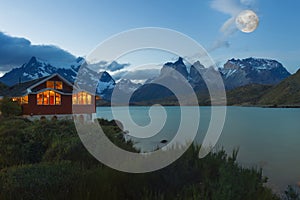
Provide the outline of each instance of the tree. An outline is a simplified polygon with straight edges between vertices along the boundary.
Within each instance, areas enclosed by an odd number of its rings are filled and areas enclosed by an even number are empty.
[[[19,102],[13,102],[10,98],[4,97],[0,102],[0,111],[2,116],[4,117],[8,117],[21,115],[22,111],[21,106],[17,103]]]

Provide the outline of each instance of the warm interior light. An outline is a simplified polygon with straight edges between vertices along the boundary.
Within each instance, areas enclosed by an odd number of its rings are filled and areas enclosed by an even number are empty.
[[[92,97],[89,93],[85,92],[79,92],[75,94],[73,94],[72,99],[73,104],[82,105],[88,105],[92,104],[92,100],[91,96]]]

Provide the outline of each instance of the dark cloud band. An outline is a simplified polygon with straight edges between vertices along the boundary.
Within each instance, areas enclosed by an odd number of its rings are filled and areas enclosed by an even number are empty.
[[[25,63],[33,56],[34,56],[43,60],[52,61],[52,62],[69,63],[75,60],[75,56],[68,52],[55,46],[51,45],[32,45],[30,41],[24,38],[13,37],[3,33],[4,32],[0,32],[0,71],[8,71],[17,66],[20,66]]]

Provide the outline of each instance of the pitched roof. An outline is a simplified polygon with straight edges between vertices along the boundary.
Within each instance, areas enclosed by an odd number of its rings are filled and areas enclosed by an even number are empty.
[[[43,79],[41,81],[34,84],[29,87],[29,89],[33,89],[35,87],[48,80],[56,76],[57,76],[66,83],[70,86],[73,86],[73,84],[59,74],[55,73],[55,74],[48,76],[43,77]]]
[[[15,85],[10,87],[5,91],[4,95],[12,97],[19,97],[27,95],[29,93],[31,93],[31,89],[32,89],[37,86],[50,79],[55,76],[59,76],[64,82],[72,86],[72,84],[68,81],[58,74],[52,74],[54,75],[47,76],[33,80],[21,83],[19,83]]]
[[[44,77],[37,79],[29,81],[16,84],[10,87],[6,90],[5,95],[12,97],[17,97],[26,95],[28,93],[27,89],[31,87],[30,86],[34,85],[49,77],[49,76],[45,77]]]

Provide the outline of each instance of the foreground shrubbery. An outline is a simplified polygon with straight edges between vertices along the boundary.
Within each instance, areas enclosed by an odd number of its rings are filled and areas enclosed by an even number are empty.
[[[3,117],[7,117],[21,115],[22,111],[21,107],[18,102],[15,102],[10,99],[5,97],[6,98],[1,99],[0,102],[0,120],[1,118],[1,114]]]
[[[130,199],[208,199],[227,200],[238,199],[248,200],[259,199],[280,199],[264,186],[265,180],[260,170],[242,168],[236,162],[237,151],[229,156],[222,150],[210,154],[203,159],[197,159],[199,148],[192,145],[185,154],[177,161],[164,169],[155,172],[143,174],[131,174],[119,172],[102,165],[87,152],[77,135],[75,127],[72,121],[56,120],[49,121],[45,120],[32,122],[21,118],[1,119],[0,126],[0,199]],[[106,135],[117,145],[131,151],[135,151],[130,143],[126,143],[120,136],[121,130],[112,122],[100,120]],[[297,199],[297,195],[292,188],[287,195],[290,199]]]

